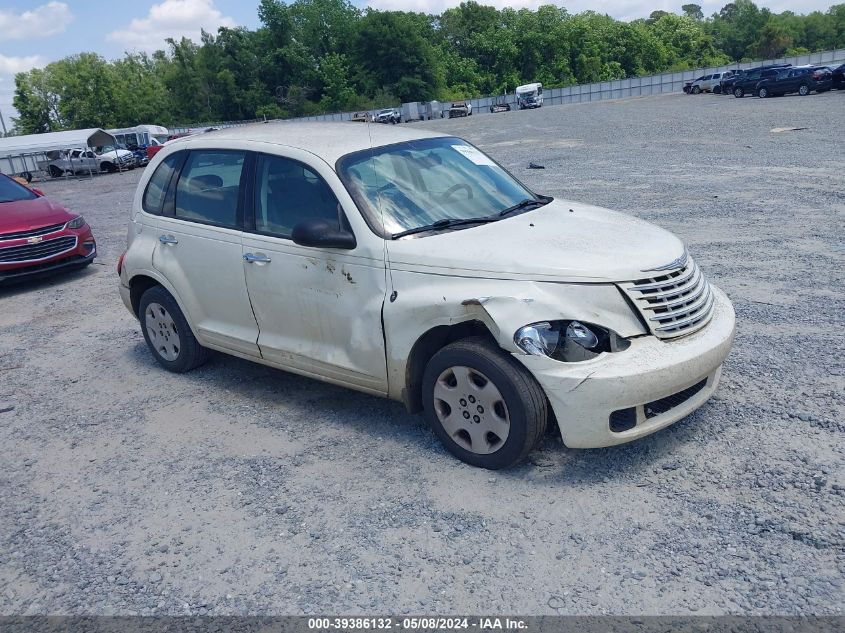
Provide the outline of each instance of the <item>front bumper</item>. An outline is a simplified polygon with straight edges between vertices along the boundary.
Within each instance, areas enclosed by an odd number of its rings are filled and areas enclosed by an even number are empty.
[[[82,267],[92,263],[97,255],[96,242],[89,227],[85,225],[79,229],[66,229],[44,236],[44,242],[62,238],[76,237],[76,241],[73,247],[48,257],[5,264],[0,263],[0,285],[52,275],[57,272]],[[27,241],[22,239],[4,243],[3,246],[14,247],[23,246]]]
[[[634,440],[666,427],[703,405],[715,391],[720,377],[722,363],[729,353],[735,333],[735,317],[732,305],[726,295],[715,286],[711,286],[715,295],[713,316],[709,324],[694,334],[671,340],[660,340],[653,336],[634,338],[626,351],[612,354],[604,354],[595,360],[577,363],[564,363],[541,356],[515,355],[531,372],[543,388],[555,413],[564,443],[570,448],[595,448],[615,445]],[[617,432],[611,430],[610,419],[614,412],[632,408],[637,411],[636,425],[628,430]],[[694,386],[695,393],[662,413],[646,412],[647,405],[676,395]]]

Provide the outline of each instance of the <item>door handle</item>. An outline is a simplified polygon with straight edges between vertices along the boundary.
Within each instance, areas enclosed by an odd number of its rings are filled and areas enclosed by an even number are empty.
[[[262,254],[247,253],[243,255],[243,260],[249,263],[269,263],[272,261],[270,257]]]
[[[160,243],[168,245],[174,245],[178,244],[178,240],[174,236],[170,235],[161,235],[159,238]]]

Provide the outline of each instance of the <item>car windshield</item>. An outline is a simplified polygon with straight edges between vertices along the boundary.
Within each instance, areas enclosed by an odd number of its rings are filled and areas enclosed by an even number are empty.
[[[527,200],[542,204],[550,199],[536,196],[506,171],[478,149],[460,138],[447,137],[410,141],[349,154],[339,161],[339,175],[352,196],[373,227],[380,228],[383,234],[391,235],[441,222],[490,218]]]
[[[0,175],[0,203],[14,202],[34,199],[38,197],[33,191],[10,178]]]

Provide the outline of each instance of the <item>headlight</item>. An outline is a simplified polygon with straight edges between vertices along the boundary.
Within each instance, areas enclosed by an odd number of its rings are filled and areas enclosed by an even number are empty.
[[[517,346],[528,354],[545,356],[564,362],[576,362],[592,359],[605,352],[619,352],[628,348],[631,343],[611,330],[592,324],[587,324],[577,321],[553,321],[534,323],[521,328],[514,334],[514,341]]]
[[[85,221],[83,216],[78,216],[66,223],[66,228],[71,229],[79,229],[85,225]]]

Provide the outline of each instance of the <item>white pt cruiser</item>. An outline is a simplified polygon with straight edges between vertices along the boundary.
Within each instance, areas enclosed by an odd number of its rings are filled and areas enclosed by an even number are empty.
[[[479,149],[462,139],[442,134],[375,125],[275,123],[223,130],[167,144],[147,168],[134,198],[127,250],[118,263],[121,297],[138,320],[155,360],[170,371],[185,372],[200,365],[211,349],[405,403],[410,412],[422,411],[447,450],[467,463],[491,469],[509,467],[529,455],[550,423],[557,424],[567,447],[603,447],[637,439],[669,425],[701,406],[714,392],[734,336],[735,318],[729,298],[708,282],[676,236],[645,222],[616,212],[535,194]]]

